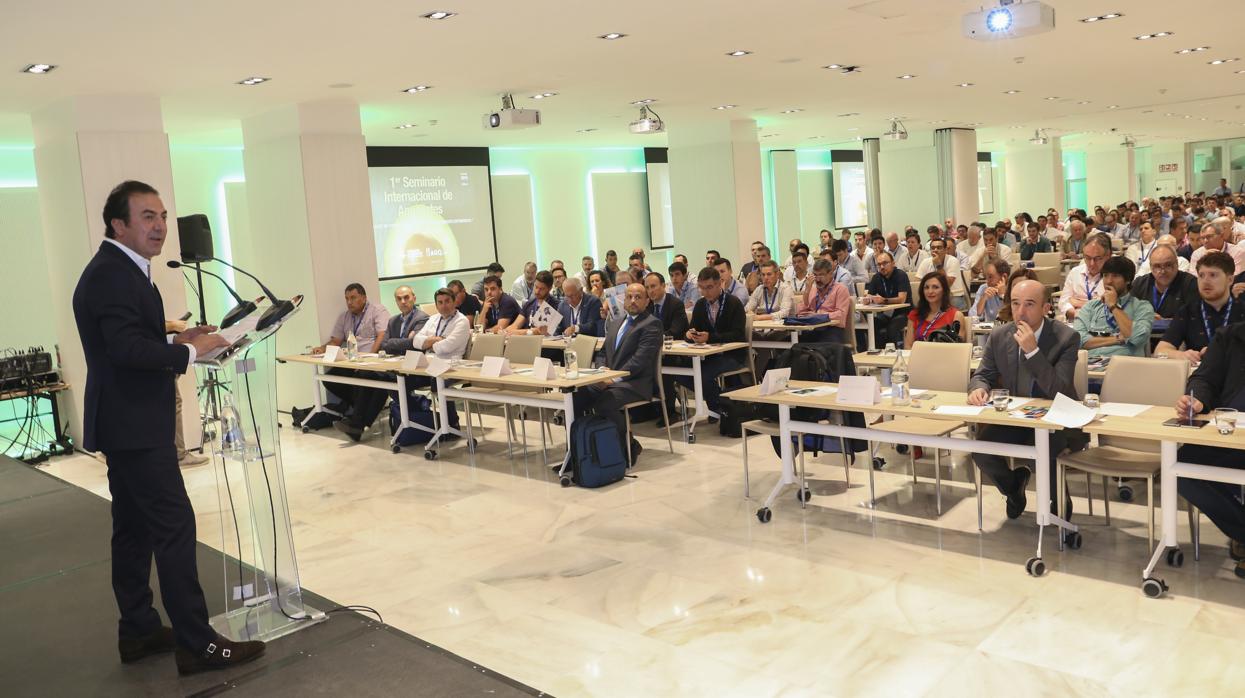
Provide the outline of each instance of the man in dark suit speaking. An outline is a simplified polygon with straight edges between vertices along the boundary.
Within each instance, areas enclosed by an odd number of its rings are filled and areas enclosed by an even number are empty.
[[[1067,325],[1045,318],[1051,309],[1047,288],[1036,280],[1024,280],[1013,287],[1011,308],[1014,321],[997,327],[990,333],[980,366],[970,379],[968,401],[970,405],[980,406],[989,402],[991,389],[1008,389],[1010,396],[1053,399],[1058,392],[1079,400],[1074,380],[1080,341],[1078,333]],[[1027,468],[1010,469],[1005,457],[974,452],[973,460],[1007,498],[1007,517],[1017,519],[1026,508],[1025,488],[1031,475]],[[988,425],[980,427],[979,439],[1018,444],[1032,444],[1035,432],[1032,428]],[[1082,440],[1079,430],[1061,430],[1050,433],[1049,463],[1035,465],[1050,468],[1050,482],[1055,483],[1055,458],[1070,443]],[[1067,513],[1071,516],[1071,506],[1068,500]]]
[[[142,182],[126,181],[111,191],[103,211],[107,238],[83,272],[73,296],[73,308],[87,364],[83,438],[85,450],[102,452],[107,458],[109,487],[112,497],[112,583],[120,614],[118,646],[122,662],[129,663],[153,654],[176,650],[176,663],[181,673],[223,668],[255,659],[265,651],[263,642],[232,642],[218,635],[209,625],[206,604],[197,574],[195,517],[178,466],[174,440],[175,377],[188,371],[198,355],[228,344],[211,326],[195,327],[166,340],[162,298],[151,280],[151,259],[160,254],[167,234],[167,213],[156,190]],[[153,552],[164,604],[173,629],[162,627],[149,584]]]
[[[584,413],[591,406],[596,414],[610,420],[619,431],[620,440],[626,436],[626,423],[622,408],[626,404],[651,398],[655,384],[656,361],[662,342],[661,324],[648,310],[648,297],[643,285],[634,282],[626,288],[624,306],[626,314],[610,323],[604,342],[605,364],[608,368],[629,372],[626,377],[613,379],[575,391],[574,397],[576,413]],[[632,465],[636,464],[641,448],[637,440],[632,439],[629,445]]]

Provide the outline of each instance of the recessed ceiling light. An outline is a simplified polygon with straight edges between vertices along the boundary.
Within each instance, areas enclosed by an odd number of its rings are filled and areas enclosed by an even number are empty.
[[[1043,98],[1047,101],[1053,101],[1059,99],[1059,97],[1055,96],[1050,96]]]
[[[1118,109],[1119,107],[1119,105],[1110,105],[1109,104],[1108,109]]]
[[[457,13],[446,11],[434,11],[422,15],[423,18],[433,20],[444,20],[456,16]]]
[[[531,99],[540,99],[549,98],[557,95],[559,93],[553,92],[545,92],[530,96]]]
[[[1175,52],[1176,54],[1181,55],[1188,54],[1196,52],[1201,52],[1209,50],[1210,46],[1201,46],[1195,47],[1182,49]]]
[[[400,130],[408,129],[416,127],[416,124],[406,123],[408,124],[404,124],[394,127]]]
[[[606,40],[615,40],[623,38],[627,36],[626,34],[614,32],[609,33],[598,36],[598,38]]]
[[[261,84],[270,80],[270,78],[262,77],[250,77],[237,82],[238,85],[252,86]]]
[[[822,66],[823,69],[827,69],[836,70],[844,68],[844,66],[839,64],[831,64]]]
[[[1245,70],[1237,70],[1239,71],[1235,71],[1235,74],[1245,74]]]
[[[417,85],[403,90],[404,93],[413,94],[422,92],[433,88],[429,85]]]
[[[33,74],[45,74],[55,69],[56,65],[44,64],[30,64],[23,69],[22,72]]]
[[[599,129],[593,128],[585,128],[581,129],[578,129],[577,132],[580,133],[587,133],[596,131]]]
[[[795,109],[790,109],[784,110],[780,113],[785,114],[789,114],[801,112],[804,110],[800,108],[793,108]]]
[[[975,83],[960,83],[956,86],[958,87],[963,88],[973,87]]]
[[[1079,105],[1087,105],[1091,103],[1089,100],[1083,100],[1076,103]]]
[[[1123,16],[1123,13],[1112,12],[1103,15],[1087,17],[1080,20],[1083,23],[1092,23],[1100,21],[1118,18]]]
[[[722,105],[714,107],[715,110],[726,110],[736,108],[737,105],[729,104],[725,104],[727,105]]]
[[[858,116],[861,114],[854,112],[848,112],[850,113],[845,113],[837,115],[837,116],[841,118],[848,117]]]
[[[740,57],[749,55],[753,52],[746,50],[734,50],[725,54],[731,57]]]
[[[1162,38],[1170,36],[1174,34],[1173,32],[1162,31],[1151,34],[1146,34],[1140,35],[1135,37],[1136,40],[1148,40],[1154,38]]]
[[[643,99],[631,102],[632,105],[636,106],[640,106],[649,104],[653,103],[658,100],[650,98],[646,98],[648,99]]]
[[[1172,117],[1176,115],[1177,114],[1170,112],[1165,113],[1166,118],[1167,117]]]
[[[898,75],[898,79],[906,80],[914,78],[918,76],[911,74],[904,74],[899,76]]]
[[[1230,58],[1228,59],[1219,59],[1211,61],[1207,64],[1212,65],[1220,65],[1235,62],[1241,59],[1237,58]]]
[[[1004,94],[1009,95],[1014,95],[1020,93],[1020,90],[1016,90],[1012,89],[1014,90],[1008,90],[1004,92]]]

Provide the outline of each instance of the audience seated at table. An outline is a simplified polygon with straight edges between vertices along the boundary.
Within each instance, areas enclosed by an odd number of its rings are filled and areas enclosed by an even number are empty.
[[[505,271],[504,267],[499,263],[495,262],[489,264],[483,277],[472,286],[470,293],[482,301],[485,299],[484,285],[484,280],[489,276],[496,276],[500,278],[504,277]]]
[[[1178,271],[1187,272],[1191,272],[1192,268],[1190,265],[1189,260],[1179,254],[1178,250],[1179,246],[1174,236],[1169,235],[1161,235],[1156,238],[1157,243],[1155,251],[1164,246],[1171,248],[1176,256],[1176,267]],[[1137,268],[1137,277],[1140,278],[1151,273],[1151,262],[1155,256],[1152,251],[1144,262],[1139,262]]]
[[[1090,357],[1119,355],[1146,356],[1155,312],[1149,301],[1131,296],[1129,292],[1134,276],[1134,264],[1125,257],[1116,256],[1108,259],[1102,266],[1103,295],[1088,302],[1077,314],[1073,325],[1081,340],[1081,348],[1088,350]]]
[[[1212,252],[1200,257],[1197,265],[1196,294],[1177,310],[1154,351],[1172,357],[1183,356],[1195,364],[1201,361],[1218,329],[1233,323],[1245,321],[1245,302],[1240,302],[1230,295],[1234,262],[1226,253]]]
[[[1034,254],[1041,253],[1049,253],[1053,251],[1053,247],[1050,240],[1042,236],[1042,229],[1036,222],[1026,223],[1026,230],[1024,239],[1020,240],[1018,252],[1022,261],[1028,261],[1033,259]]]
[[[869,279],[864,263],[861,258],[850,251],[848,241],[836,240],[831,245],[830,249],[837,268],[841,269],[851,277],[849,286],[853,289],[851,294],[855,295],[853,283],[867,283]],[[841,278],[842,274],[836,271],[836,275]]]
[[[1080,400],[1075,384],[1075,371],[1080,341],[1076,332],[1063,323],[1046,319],[1050,309],[1049,290],[1037,280],[1022,280],[1012,289],[1011,310],[1013,320],[995,327],[987,338],[981,363],[970,379],[968,401],[972,405],[984,405],[990,400],[992,389],[1007,389],[1011,396],[1052,399],[1059,393]],[[1027,500],[1025,489],[1032,473],[1022,464],[1013,470],[1009,467],[1007,457],[974,452],[973,461],[1007,499],[1006,510],[1009,519],[1016,519],[1024,512]],[[1034,444],[1035,430],[1023,427],[984,425],[979,427],[978,438],[1002,443]],[[1078,430],[1063,429],[1050,432],[1048,462],[1037,466],[1049,468],[1050,482],[1056,482],[1055,458],[1065,447],[1074,446],[1079,449],[1084,445],[1083,434]],[[1066,501],[1069,518],[1072,511],[1070,497]],[[1052,513],[1057,511],[1056,503],[1052,501]]]
[[[728,258],[719,256],[713,266],[718,272],[721,279],[720,283],[724,292],[734,297],[739,300],[741,305],[746,304],[750,298],[747,290],[745,284],[738,282],[733,276],[731,262]]]
[[[906,236],[904,245],[895,258],[896,266],[901,270],[910,275],[917,274],[920,265],[928,259],[930,255],[923,247],[920,234],[914,231]]]
[[[479,298],[472,294],[467,293],[462,281],[456,279],[451,281],[447,284],[447,288],[454,294],[455,299],[456,309],[466,317],[470,325],[474,327],[477,322],[477,317],[482,309],[482,305]]]
[[[541,316],[557,314],[557,304],[552,299],[551,294],[553,279],[551,272],[545,271],[538,271],[533,280],[531,298],[523,304],[517,317],[506,329],[506,333],[510,335],[549,335],[552,327],[538,320],[549,319]]]
[[[908,313],[904,344],[904,349],[911,349],[916,341],[932,341],[931,335],[939,333],[957,341],[969,342],[971,329],[964,315],[950,303],[949,283],[945,275],[939,271],[930,271],[921,278],[917,304],[915,308]]]
[[[1013,253],[1009,247],[1001,243],[999,239],[999,233],[997,229],[986,228],[983,232],[983,241],[981,246],[970,258],[970,269],[974,276],[980,275],[985,264],[995,259],[1001,259],[1005,261],[1010,261]]]
[[[985,280],[978,289],[970,309],[970,321],[975,322],[994,322],[998,317],[1000,309],[1003,307],[1008,288],[1008,281],[1011,270],[1009,264],[1002,260],[995,260],[985,266]]]
[[[563,286],[565,293],[557,308],[562,318],[557,330],[559,335],[570,336],[579,334],[596,337],[601,337],[604,333],[601,302],[597,297],[584,291],[578,278],[572,277],[563,282]]]
[[[1112,254],[1111,241],[1106,234],[1096,233],[1082,245],[1082,263],[1069,270],[1065,278],[1059,304],[1059,312],[1070,321],[1074,319],[1082,307],[1091,300],[1101,297],[1103,291],[1102,266]]]
[[[697,282],[701,297],[695,304],[685,339],[694,344],[716,344],[747,341],[744,305],[738,298],[724,291],[722,264],[717,267],[706,267],[699,272]],[[701,363],[701,380],[706,406],[710,411],[720,414],[719,398],[721,391],[717,379],[719,375],[742,367],[746,358],[747,348],[708,356]],[[668,414],[674,415],[675,383],[682,384],[690,390],[694,385],[692,376],[664,376]],[[728,379],[730,390],[737,382],[737,375]]]
[[[412,348],[411,339],[423,326],[430,317],[417,306],[417,301],[413,290],[408,286],[403,285],[395,289],[394,298],[400,312],[391,317],[388,322],[384,339],[379,348],[389,355],[400,356]]]
[[[1233,222],[1231,218],[1225,217],[1218,217],[1201,228],[1200,235],[1201,247],[1193,251],[1190,258],[1190,263],[1195,267],[1201,257],[1211,251],[1220,251],[1228,254],[1233,258],[1235,265],[1235,274],[1245,273],[1245,244],[1235,244],[1229,241],[1233,239],[1232,226]]]
[[[644,285],[652,313],[661,323],[664,336],[681,339],[685,337],[688,329],[688,315],[682,302],[672,294],[666,291],[667,286],[663,277],[659,272],[653,272],[646,276]]]
[[[811,271],[811,264],[814,260],[810,259],[810,249],[802,243],[796,247],[792,255],[792,265],[782,272],[782,281],[790,287],[793,298],[802,296],[810,284],[812,276]]]
[[[1158,245],[1159,234],[1155,228],[1148,220],[1141,224],[1140,239],[1124,249],[1124,256],[1128,257],[1138,268],[1140,274],[1141,265],[1145,263]]]
[[[696,281],[688,279],[688,271],[687,266],[684,262],[675,261],[668,267],[669,279],[666,290],[677,299],[689,311],[699,296]]]
[[[516,278],[512,284],[510,295],[521,305],[525,304],[532,296],[534,292],[535,278],[539,269],[535,263],[529,261],[524,265],[523,272]]]
[[[947,241],[941,240],[931,241],[929,258],[920,265],[917,270],[916,278],[920,278],[931,272],[936,271],[943,273],[950,284],[950,301],[957,309],[966,310],[968,306],[966,289],[959,262],[955,255],[950,254]]]
[[[876,254],[879,271],[872,278],[866,288],[866,294],[862,302],[878,305],[890,305],[895,304],[904,306],[892,311],[872,313],[876,342],[880,345],[891,343],[898,345],[902,343],[912,296],[909,278],[903,271],[896,268],[890,254],[884,251]]]
[[[827,259],[820,259],[814,265],[812,274],[814,282],[796,302],[797,306],[796,314],[803,317],[818,315],[825,315],[835,325],[805,332],[799,341],[810,342],[836,342],[843,343],[847,341],[845,330],[851,305],[852,294],[848,285],[835,279],[835,264]]]
[[[1163,236],[1147,260],[1148,273],[1144,275],[1139,274],[1133,283],[1130,293],[1135,297],[1149,300],[1155,311],[1155,323],[1172,319],[1182,307],[1197,297],[1197,277],[1179,269],[1179,262],[1186,261],[1177,255],[1173,246],[1161,243],[1163,239],[1170,239],[1170,236]]]
[[[495,276],[485,277],[484,283],[485,297],[481,312],[485,319],[484,324],[484,331],[491,333],[502,333],[512,324],[519,315],[521,308],[511,295],[502,292],[502,278]]]
[[[793,311],[794,304],[792,288],[781,280],[778,264],[768,259],[759,266],[761,281],[745,305],[745,311],[755,316],[755,320],[782,320]]]
[[[1067,234],[1060,243],[1060,250],[1062,259],[1067,259],[1076,260],[1081,258],[1083,246],[1087,238],[1087,232],[1085,224],[1079,220],[1073,220],[1068,224]]]

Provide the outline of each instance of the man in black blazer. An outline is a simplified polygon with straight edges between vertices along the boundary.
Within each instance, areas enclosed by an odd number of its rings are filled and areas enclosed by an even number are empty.
[[[746,341],[746,317],[744,305],[736,296],[726,292],[722,285],[723,273],[714,267],[704,267],[698,275],[697,283],[701,296],[694,306],[689,328],[681,338],[696,344],[715,344]],[[747,348],[708,356],[701,361],[701,380],[706,406],[710,411],[720,414],[719,396],[721,391],[716,378],[722,373],[740,368],[746,359]],[[664,376],[668,414],[674,415],[675,382],[691,389],[695,386],[693,376]]]
[[[598,415],[610,420],[619,431],[620,440],[626,436],[626,424],[622,406],[632,402],[650,399],[653,393],[657,358],[662,342],[660,322],[648,310],[648,298],[642,284],[632,283],[626,288],[624,306],[626,314],[610,323],[604,340],[605,366],[611,369],[627,371],[627,376],[582,388],[574,393],[575,411],[582,414],[590,408]],[[632,467],[636,463],[641,450],[640,444],[633,438],[629,444]]]
[[[968,404],[979,406],[988,403],[991,389],[1008,389],[1010,396],[1053,399],[1059,392],[1078,400],[1074,379],[1080,341],[1079,334],[1069,326],[1046,317],[1051,308],[1049,292],[1043,284],[1034,280],[1023,280],[1012,288],[1012,322],[997,327],[990,333],[980,365],[970,379]],[[1026,505],[1025,489],[1030,476],[1028,468],[1009,469],[1006,458],[996,455],[973,453],[973,460],[1007,498],[1007,515],[1011,520],[1019,517]],[[1033,444],[1035,432],[1030,428],[986,425],[979,428],[979,438],[1004,443]],[[1077,451],[1085,445],[1080,430],[1065,429],[1052,432],[1049,441],[1049,460],[1050,482],[1055,483],[1055,458],[1064,448],[1071,446]],[[1069,498],[1066,510],[1071,517],[1071,503]]]
[[[660,320],[664,335],[680,338],[685,337],[688,329],[688,318],[684,304],[672,294],[667,292],[665,278],[658,272],[650,272],[646,277],[644,283],[651,310],[654,316]]]
[[[181,673],[223,668],[254,659],[264,652],[263,642],[232,642],[218,635],[209,625],[207,609],[197,572],[195,516],[180,473],[174,441],[175,377],[186,372],[198,355],[229,344],[209,326],[197,327],[166,339],[162,298],[150,278],[150,260],[161,252],[167,233],[167,213],[156,190],[142,182],[126,181],[111,191],[103,211],[107,238],[81,276],[71,301],[87,365],[83,427],[83,447],[106,455],[112,504],[112,584],[120,613],[118,650],[125,664],[153,654],[176,650],[176,663]],[[162,627],[148,582],[154,552],[164,606],[173,628]]]

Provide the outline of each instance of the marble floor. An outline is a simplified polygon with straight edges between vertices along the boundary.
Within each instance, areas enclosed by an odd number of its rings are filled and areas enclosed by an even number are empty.
[[[1002,498],[989,487],[985,499],[985,533],[978,533],[971,470],[944,456],[943,515],[934,513],[933,463],[918,462],[916,485],[908,474],[907,458],[885,449],[890,464],[877,477],[879,509],[866,511],[867,472],[853,467],[849,486],[839,457],[829,454],[807,462],[814,499],[802,510],[792,491],[780,498],[770,524],[760,524],[744,494],[739,444],[706,429],[693,447],[676,442],[673,456],[651,423],[637,427],[645,450],[634,477],[602,490],[562,489],[537,450],[509,461],[499,419],[485,415],[490,431],[472,467],[461,444],[441,448],[441,460],[427,462],[416,448],[393,455],[380,435],[356,445],[332,429],[307,435],[285,428],[281,446],[303,586],[341,603],[370,604],[396,627],[556,696],[898,696],[1239,695],[1245,676],[1245,583],[1233,577],[1221,534],[1205,523],[1201,561],[1194,562],[1182,515],[1183,569],[1159,568],[1173,591],[1160,601],[1144,598],[1137,584],[1146,556],[1145,506],[1112,501],[1112,526],[1105,526],[1100,498],[1088,517],[1082,477],[1072,485],[1085,546],[1077,552],[1046,548],[1047,576],[1030,579],[1021,566],[1035,548],[1034,504],[1020,520],[1006,522]],[[185,470],[186,485],[197,508],[200,540],[221,548],[222,519],[211,466]],[[74,455],[43,466],[51,473],[107,497],[104,466],[90,457]],[[753,498],[763,497],[778,477],[778,462],[767,438],[750,440]]]

